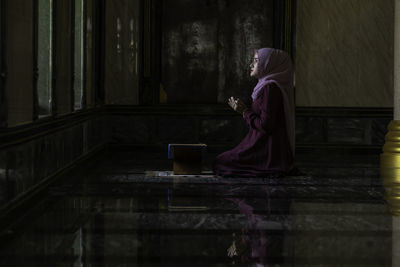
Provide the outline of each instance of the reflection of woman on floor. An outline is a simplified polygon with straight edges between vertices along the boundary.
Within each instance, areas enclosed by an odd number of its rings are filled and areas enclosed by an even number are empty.
[[[252,106],[248,108],[240,99],[229,98],[228,103],[234,110],[242,114],[244,119],[249,127],[249,131],[247,135],[238,146],[217,156],[214,162],[214,170],[217,175],[224,176],[256,177],[268,175],[282,175],[287,173],[293,169],[295,140],[294,135],[294,110],[293,87],[293,73],[291,61],[289,55],[285,52],[280,50],[269,48],[263,48],[255,51],[254,59],[250,66],[251,68],[251,76],[257,78],[258,82],[252,93],[252,97],[253,101]]]
[[[246,216],[246,223],[240,232],[233,233],[233,241],[231,245],[227,250],[227,255],[231,258],[234,265],[240,265],[243,263],[254,263],[256,267],[275,266],[270,264],[285,264],[284,239],[285,231],[284,222],[289,211],[290,205],[290,199],[288,193],[284,188],[274,187],[270,187],[266,185],[248,186],[237,186],[227,184],[222,193],[225,199],[237,205],[239,212]],[[243,195],[247,192],[251,192],[258,197],[250,198],[244,198]],[[273,232],[273,235],[268,234],[267,231]]]

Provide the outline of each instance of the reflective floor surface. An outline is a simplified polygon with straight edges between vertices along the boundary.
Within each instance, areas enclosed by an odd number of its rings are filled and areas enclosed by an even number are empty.
[[[39,198],[26,210],[9,223],[1,233],[0,266],[233,266],[392,266],[392,217],[388,214],[379,177],[378,155],[331,155],[322,157],[318,155],[299,155],[297,162],[304,175],[281,178],[249,179],[220,178],[213,176],[209,169],[214,155],[209,155],[204,164],[204,173],[200,176],[174,176],[171,171],[172,164],[165,153],[138,153],[107,151],[85,165],[83,169],[75,170],[50,187],[44,197]]]

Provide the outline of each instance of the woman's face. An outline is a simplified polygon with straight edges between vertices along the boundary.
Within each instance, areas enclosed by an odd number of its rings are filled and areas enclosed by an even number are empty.
[[[252,63],[250,65],[250,69],[251,71],[250,76],[253,77],[257,77],[258,73],[258,55],[257,52],[254,56]]]

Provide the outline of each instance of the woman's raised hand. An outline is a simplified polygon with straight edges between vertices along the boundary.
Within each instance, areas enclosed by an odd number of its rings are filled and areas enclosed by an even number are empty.
[[[247,109],[247,107],[242,100],[238,98],[236,99],[232,96],[228,99],[228,103],[231,108],[235,111],[241,114]]]

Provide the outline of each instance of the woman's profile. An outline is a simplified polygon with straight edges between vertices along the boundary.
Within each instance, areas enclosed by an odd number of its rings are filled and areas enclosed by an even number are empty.
[[[281,50],[270,48],[255,49],[253,62],[250,64],[251,71],[250,75],[258,79],[258,83],[255,87],[251,96],[253,101],[251,107],[247,107],[242,100],[231,97],[228,100],[228,104],[236,111],[242,114],[249,128],[249,132],[239,145],[230,150],[218,155],[215,160],[213,166],[216,175],[228,177],[261,177],[267,175],[283,175],[292,170],[294,162],[295,147],[294,112],[293,83],[293,69],[289,55],[285,52]]]

